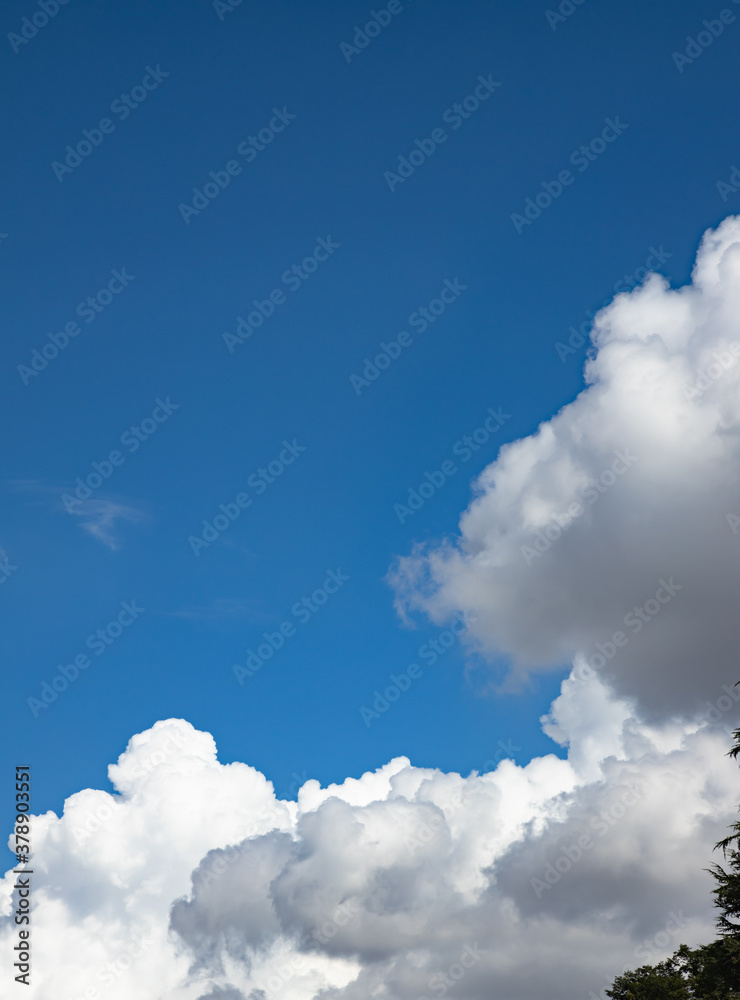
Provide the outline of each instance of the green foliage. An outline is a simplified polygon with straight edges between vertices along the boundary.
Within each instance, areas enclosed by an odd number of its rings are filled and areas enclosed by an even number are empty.
[[[740,1000],[740,940],[731,938],[722,938],[712,943],[692,950],[683,945],[677,954],[683,951],[690,985],[692,991],[690,995],[698,1000]]]
[[[740,849],[740,820],[731,826],[732,833],[715,845],[715,849],[721,849],[729,871],[717,864],[713,865],[710,870],[717,884],[713,892],[715,903],[721,912],[716,924],[723,935],[738,938],[740,934],[740,923],[736,922],[740,915]],[[735,759],[740,755],[740,728],[733,733],[734,743],[727,755]]]
[[[715,903],[720,912],[716,922],[722,936],[712,943],[693,949],[683,945],[668,959],[653,966],[645,966],[618,976],[606,994],[612,1000],[740,1000],[740,820],[731,826],[731,834],[716,844],[715,849],[722,849],[725,867],[715,863],[709,870],[717,883],[713,893]],[[740,755],[740,728],[733,733],[734,743],[728,754],[735,759]]]
[[[675,956],[654,966],[644,966],[616,978],[611,989],[605,991],[607,996],[615,1000],[691,1000],[692,995],[684,977],[674,961]]]
[[[670,958],[653,966],[645,966],[617,977],[611,989],[604,992],[613,1000],[740,1000],[740,939],[727,937],[695,949],[682,945]]]

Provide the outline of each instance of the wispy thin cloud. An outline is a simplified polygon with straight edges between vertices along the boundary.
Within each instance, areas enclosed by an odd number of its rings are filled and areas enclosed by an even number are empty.
[[[66,512],[81,517],[81,528],[111,549],[116,550],[120,548],[121,542],[118,527],[118,522],[140,523],[147,520],[147,515],[142,510],[116,501],[103,499],[81,501],[79,506]]]
[[[269,615],[253,600],[249,599],[229,598],[219,598],[206,606],[187,607],[169,613],[170,616],[192,621],[208,623],[225,623],[241,621],[258,622],[271,620]]]
[[[64,483],[45,482],[40,480],[11,480],[8,485],[14,491],[34,497],[30,502],[56,510],[61,510],[65,513],[79,518],[80,527],[86,532],[112,550],[117,550],[121,547],[120,522],[126,522],[135,524],[145,522],[149,516],[145,511],[131,502],[128,498],[115,496],[111,497],[98,496],[85,500],[75,499],[73,503],[63,502],[63,496],[69,496],[70,486]]]

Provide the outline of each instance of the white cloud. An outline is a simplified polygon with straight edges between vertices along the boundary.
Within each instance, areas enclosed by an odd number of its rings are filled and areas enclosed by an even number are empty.
[[[478,618],[467,634],[485,654],[505,654],[512,662],[510,684],[530,671],[565,664],[578,657],[592,660],[619,696],[636,699],[641,711],[657,719],[700,712],[738,677],[740,535],[733,534],[726,515],[740,510],[740,218],[731,218],[704,236],[690,285],[673,291],[662,276],[653,275],[635,292],[620,295],[595,317],[594,356],[586,365],[587,389],[530,437],[506,445],[476,483],[475,496],[460,522],[460,537],[435,547],[422,547],[399,561],[392,576],[401,610],[421,609],[439,623],[461,610]],[[625,641],[611,652],[614,633],[623,633]],[[597,642],[611,655],[602,666]]]
[[[34,820],[33,1000],[129,1000],[193,1000],[353,998],[412,1000],[444,994],[481,1000],[494,994],[502,1000],[568,1000],[601,988],[605,976],[642,963],[647,940],[653,961],[685,941],[691,944],[714,937],[708,867],[712,845],[736,816],[737,768],[726,756],[727,735],[716,729],[686,732],[671,724],[648,731],[591,680],[566,686],[547,725],[571,746],[570,761],[547,755],[521,767],[506,759],[491,773],[466,777],[413,767],[405,758],[326,790],[306,781],[296,802],[278,801],[268,780],[246,764],[218,764],[213,739],[181,720],[168,720],[135,737],[109,773],[115,794],[87,789],[67,799],[62,817],[49,813]],[[1,952],[7,967],[17,931],[10,918],[12,873],[2,882]],[[681,917],[676,932],[664,932],[672,911]]]

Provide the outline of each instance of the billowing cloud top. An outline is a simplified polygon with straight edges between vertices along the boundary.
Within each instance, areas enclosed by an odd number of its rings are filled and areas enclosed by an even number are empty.
[[[329,998],[403,1000],[439,996],[517,1000],[599,995],[606,975],[663,955],[683,940],[693,943],[713,937],[708,866],[712,845],[735,815],[736,766],[725,757],[726,735],[716,729],[689,733],[674,725],[650,730],[631,719],[628,705],[610,700],[597,680],[567,682],[548,722],[572,743],[569,761],[549,755],[521,767],[506,759],[491,773],[466,777],[413,767],[405,758],[326,790],[308,780],[294,802],[278,801],[268,780],[245,764],[220,765],[212,738],[181,720],[168,720],[135,737],[109,774],[116,793],[87,790],[68,798],[62,817],[49,813],[34,819],[33,1000],[244,1000]],[[1,952],[7,970],[17,938],[13,873],[2,884]],[[571,720],[590,718],[589,734]]]
[[[598,669],[619,695],[636,699],[642,711],[654,717],[691,716],[722,694],[722,685],[738,679],[740,543],[740,218],[731,217],[702,240],[690,285],[672,290],[662,276],[652,274],[638,290],[618,295],[595,319],[592,355],[586,366],[587,389],[532,435],[504,447],[475,483],[475,497],[461,519],[459,539],[419,549],[397,563],[392,576],[401,610],[421,609],[439,621],[462,609],[478,619],[468,632],[483,652],[509,655],[512,665],[511,680],[531,669],[576,661],[582,670]]]

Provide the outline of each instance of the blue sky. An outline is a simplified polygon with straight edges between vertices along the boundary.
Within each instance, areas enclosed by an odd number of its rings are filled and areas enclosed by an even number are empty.
[[[371,17],[364,3],[245,2],[228,11],[191,0],[182,3],[66,4],[24,44],[8,42],[0,66],[12,152],[3,165],[2,264],[5,272],[2,413],[5,436],[2,547],[13,570],[2,585],[6,679],[2,708],[3,760],[34,764],[36,810],[55,809],[78,787],[107,787],[105,769],[132,735],[165,718],[182,717],[215,736],[222,760],[247,760],[290,796],[306,776],[336,782],[404,754],[415,764],[468,773],[514,746],[517,763],[559,748],[541,733],[538,720],[556,695],[568,664],[515,693],[495,693],[504,665],[468,654],[458,641],[369,726],[359,712],[444,629],[420,617],[412,630],[399,621],[385,574],[416,543],[454,534],[474,477],[495,459],[499,446],[528,435],[581,391],[585,345],[563,359],[555,348],[651,257],[675,286],[687,282],[701,232],[740,207],[740,193],[717,190],[740,158],[736,111],[738,19],[688,66],[672,59],[717,11],[690,2],[585,2],[552,29],[541,2],[447,4],[410,0],[361,51],[342,50]],[[295,629],[260,670],[239,684],[232,669],[288,620]],[[65,665],[87,652],[91,664],[36,718],[29,704]],[[401,521],[394,508],[447,461],[456,467],[419,510]],[[197,555],[190,539],[243,492],[251,502]],[[350,379],[405,329],[411,340],[368,386]],[[528,227],[511,219],[565,171],[572,179]],[[276,289],[274,311],[238,346],[223,338]],[[80,505],[62,500],[115,451],[108,478]],[[133,601],[144,611],[113,628],[100,656],[86,642]],[[14,0],[3,8],[4,33],[16,33],[38,5]],[[492,411],[508,416],[468,460],[463,440],[483,426]],[[328,571],[348,577],[322,605],[300,603],[325,585]],[[27,370],[52,333],[62,349],[32,376]],[[223,186],[195,216],[180,208],[220,178]],[[97,142],[77,165],[55,169],[86,136]],[[412,151],[413,172],[400,183],[387,178]]]

